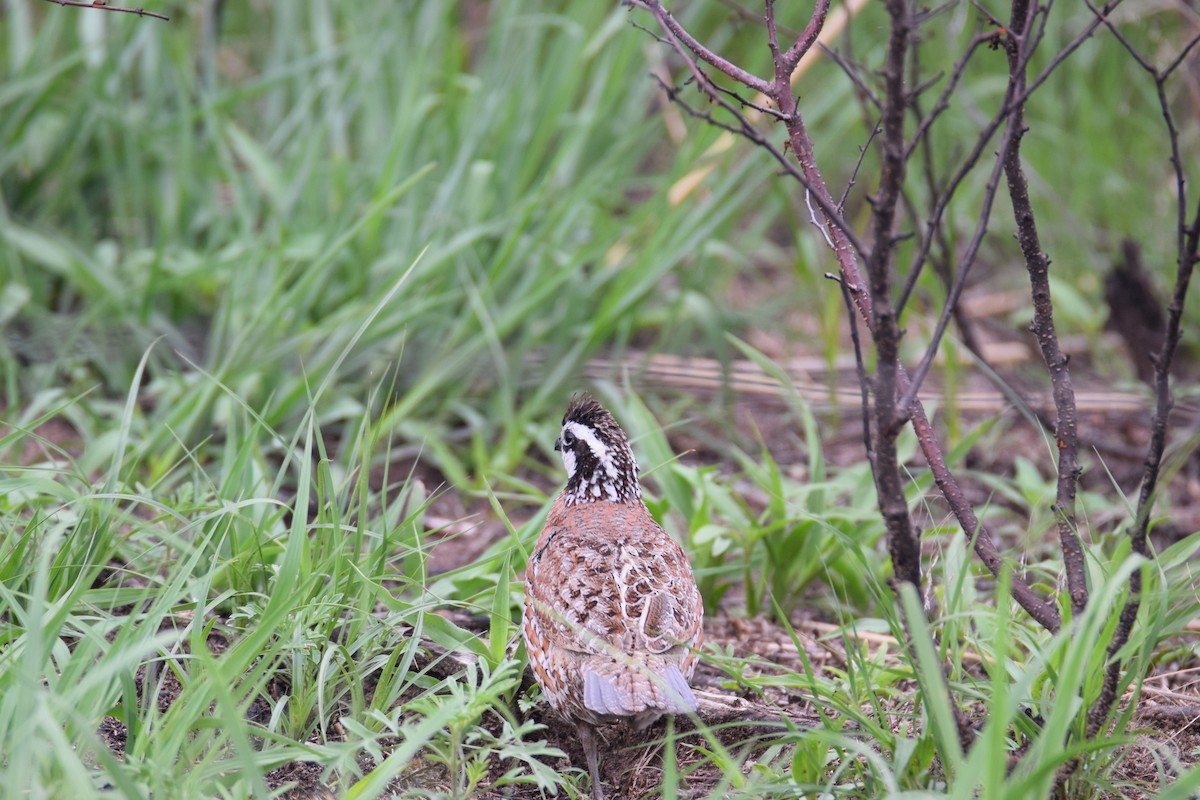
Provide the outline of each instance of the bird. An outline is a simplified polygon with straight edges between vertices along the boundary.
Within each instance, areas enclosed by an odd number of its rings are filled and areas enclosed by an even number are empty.
[[[526,568],[523,636],[534,677],[553,710],[576,727],[590,774],[593,800],[603,800],[596,726],[625,723],[641,731],[665,714],[694,713],[698,704],[690,685],[702,639],[703,604],[691,565],[682,547],[654,521],[642,497],[637,464],[627,436],[610,412],[588,394],[571,398],[554,449],[560,452],[568,481],[553,503]]]

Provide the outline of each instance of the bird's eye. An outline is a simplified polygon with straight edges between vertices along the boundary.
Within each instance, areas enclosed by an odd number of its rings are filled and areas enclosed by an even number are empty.
[[[561,437],[561,441],[564,448],[570,448],[575,444],[576,438],[572,432],[568,430],[563,430]]]

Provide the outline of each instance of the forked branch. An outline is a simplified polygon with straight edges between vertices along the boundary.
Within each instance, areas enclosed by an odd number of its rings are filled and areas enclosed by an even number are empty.
[[[763,92],[760,79],[710,52],[655,0],[631,0],[630,5],[647,10],[657,19],[666,37],[687,65],[699,90],[737,122],[727,127],[766,149],[783,164],[785,153],[772,146],[748,117],[719,90],[701,65],[705,65],[763,95],[777,107],[788,134],[788,143],[799,169],[786,165],[785,172],[799,181],[821,213],[826,235],[840,267],[842,284],[876,343],[881,372],[876,378],[876,446],[873,454],[879,475],[892,475],[898,467],[878,448],[881,431],[893,439],[904,419],[911,423],[934,479],[981,560],[993,574],[1000,574],[1004,563],[990,531],[981,523],[945,461],[944,452],[898,356],[899,328],[890,298],[891,251],[895,243],[893,190],[883,187],[875,199],[876,206],[891,205],[892,219],[874,223],[876,241],[870,249],[863,247],[845,221],[820,172],[810,136],[792,90],[790,65],[815,41],[829,4],[819,1],[813,19],[794,44],[784,51],[775,38],[774,4],[768,1],[766,21],[773,54],[774,77]],[[883,485],[880,498],[890,497],[885,514],[898,578],[919,580],[919,555],[910,521],[903,522],[893,487]],[[1049,631],[1058,631],[1062,621],[1055,605],[1043,599],[1018,575],[1014,579],[1013,596],[1026,611]],[[889,146],[898,180],[903,181],[903,166],[909,149],[902,136],[904,107],[900,107],[899,137],[894,119]],[[903,53],[907,38],[906,33],[890,53],[901,53],[899,76],[903,77]],[[866,261],[873,283],[868,287],[859,270],[859,257]],[[878,332],[881,322],[891,331],[883,333],[882,348]],[[893,88],[898,97],[905,97],[902,82]],[[902,395],[908,405],[896,405],[896,398]],[[876,302],[888,300],[876,315]],[[903,520],[908,520],[907,507],[903,509]],[[888,122],[882,124],[887,139]],[[902,3],[896,10],[905,15]],[[680,103],[677,91],[671,97]],[[982,152],[986,139],[977,148]]]

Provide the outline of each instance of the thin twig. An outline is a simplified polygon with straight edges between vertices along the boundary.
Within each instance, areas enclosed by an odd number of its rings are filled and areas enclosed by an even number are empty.
[[[1101,24],[1100,19],[1094,19],[1050,60],[1049,64],[1031,81],[1026,84],[1023,91],[1011,95],[980,133],[973,148],[964,160],[935,207],[933,213],[926,224],[926,232],[920,239],[905,286],[897,300],[897,310],[902,313],[931,249],[933,239],[941,223],[942,218],[958,188],[973,169],[987,147],[992,136],[999,130],[1015,107],[1026,102],[1033,92],[1037,90],[1064,61],[1089,39]],[[1106,16],[1121,4],[1122,0],[1111,0],[1101,10]],[[989,41],[989,37],[984,37],[978,42],[972,42],[974,47]],[[999,42],[999,31],[991,35]],[[919,125],[918,132],[923,136],[922,128],[929,126]],[[948,93],[943,96],[947,104],[950,97]],[[1022,58],[1023,65],[1028,56]]]
[[[656,0],[626,0],[628,5],[646,10],[655,16],[663,27],[697,57],[735,80],[765,95],[769,86],[768,82],[737,66],[709,50],[687,32],[670,13]]]
[[[1200,44],[1200,33],[1197,36],[1191,39],[1172,62],[1161,73],[1164,80],[1170,77],[1173,72],[1183,63],[1193,48]]]
[[[956,284],[956,271],[952,264],[956,257],[944,226],[935,230],[934,243],[938,247],[936,256],[932,246],[929,252],[929,262],[933,267],[949,293]],[[920,144],[922,172],[926,185],[929,209],[933,209],[940,194],[939,188],[941,183],[938,177],[938,158],[932,134],[921,136]],[[974,327],[961,303],[956,303],[949,309],[959,329],[960,337],[966,347],[979,358],[983,358],[981,345],[977,340]],[[918,124],[924,117],[920,95],[914,94],[910,103],[911,114]],[[914,48],[911,64],[912,83],[917,83],[920,75],[920,48]],[[914,230],[919,230],[922,226],[916,222],[921,218],[914,204],[911,212]],[[961,278],[961,286],[965,287],[967,278]],[[906,150],[906,159],[911,156],[911,151]]]
[[[880,128],[877,122],[872,128],[866,142],[859,147],[860,151],[859,156],[849,178],[846,186],[837,204],[837,208],[839,212],[844,212],[845,203],[851,190],[856,184],[857,178],[867,153],[874,139],[880,132]]]
[[[1200,259],[1200,201],[1189,226],[1187,222],[1187,181],[1179,150],[1179,135],[1166,91],[1166,83],[1179,62],[1178,58],[1164,71],[1157,71],[1109,22],[1107,13],[1087,3],[1099,21],[1103,21],[1134,59],[1154,80],[1161,115],[1167,130],[1176,185],[1176,225],[1177,263],[1175,284],[1168,310],[1168,320],[1161,350],[1155,357],[1155,411],[1151,425],[1151,436],[1143,466],[1143,473],[1134,523],[1131,533],[1131,550],[1146,560],[1151,557],[1147,539],[1149,519],[1156,497],[1159,474],[1165,449],[1167,428],[1173,401],[1170,389],[1170,370],[1181,336],[1181,323],[1187,296],[1195,266]],[[1129,596],[1119,615],[1117,624],[1107,650],[1109,661],[1100,693],[1088,714],[1087,735],[1093,738],[1104,725],[1116,700],[1122,665],[1116,656],[1128,641],[1139,612],[1143,579],[1140,567],[1131,573]],[[1195,45],[1197,40],[1193,38],[1184,49],[1184,54]]]
[[[789,146],[807,148],[806,153],[796,152],[799,166],[786,156],[785,152],[764,136],[751,121],[718,90],[692,57],[681,41],[676,38],[660,19],[660,23],[671,38],[672,45],[688,67],[696,81],[698,88],[738,123],[735,127],[719,121],[712,115],[694,108],[682,101],[677,90],[667,87],[655,76],[670,98],[682,107],[689,114],[749,140],[769,153],[778,163],[786,174],[795,179],[812,192],[814,201],[824,216],[829,237],[835,242],[834,251],[842,266],[853,262],[854,253],[865,254],[867,250],[844,219],[830,196],[817,167],[807,135],[796,135],[796,130],[803,130],[803,120],[790,118],[796,107],[787,80],[782,81],[782,90],[763,93],[776,102],[781,114],[788,119]],[[857,283],[851,282],[851,291],[864,294]],[[772,87],[779,84],[778,75]]]
[[[671,101],[681,108],[685,113],[714,127],[746,139],[764,150],[776,160],[783,174],[798,181],[807,190],[811,189],[809,180],[786,153],[763,135],[744,114],[723,99],[719,93],[715,95],[710,93],[711,82],[706,79],[696,81],[703,92],[739,123],[734,125],[717,118],[712,114],[694,107],[681,97],[679,87],[669,85],[659,75],[651,73],[650,77],[657,83]],[[844,238],[856,252],[866,252],[865,247],[845,222],[838,208],[825,206],[818,197],[817,205],[825,219],[827,228],[831,225],[841,229]],[[831,241],[830,235],[825,232],[826,241]]]
[[[854,353],[856,373],[860,390],[861,402],[861,421],[865,455],[873,471],[875,468],[875,454],[870,422],[869,382],[866,372],[859,333],[857,319],[850,293],[847,289],[844,282],[839,280],[838,284],[848,315],[850,336]]]
[[[101,0],[95,0],[91,2],[82,2],[75,0],[46,0],[51,3],[66,7],[88,8],[135,15],[149,17],[169,22],[169,17],[159,13],[148,11],[142,8],[129,8],[109,5]]]
[[[844,56],[831,48],[821,46],[821,52],[838,66],[842,72],[854,85],[860,97],[865,99],[876,111],[882,108],[882,102],[876,92],[866,81],[858,69]]]
[[[950,286],[932,335],[922,358],[913,374],[911,383],[898,404],[900,418],[906,420],[911,406],[918,394],[925,378],[931,368],[952,315],[959,306],[960,298],[987,231],[992,207],[1002,173],[1006,156],[1012,141],[1011,135],[1005,137],[992,172],[984,190],[975,231],[962,258],[954,280]]]
[[[810,215],[810,219],[813,224],[822,234],[830,249],[834,249],[835,245],[824,226],[822,225],[812,204],[812,195],[811,191],[805,190],[805,201]]]
[[[906,150],[906,158],[912,155],[919,143],[923,141],[929,129],[939,116],[949,108],[951,97],[957,88],[972,58],[980,46],[985,44],[994,45],[999,41],[1000,34],[997,30],[986,34],[976,35],[968,45],[966,50],[954,65],[946,85],[928,114],[921,118]]]
[[[782,56],[782,62],[790,75],[803,57],[812,47],[824,26],[832,0],[817,0],[812,16],[805,30]],[[774,15],[773,11],[767,15],[771,22],[772,30],[774,27]]]

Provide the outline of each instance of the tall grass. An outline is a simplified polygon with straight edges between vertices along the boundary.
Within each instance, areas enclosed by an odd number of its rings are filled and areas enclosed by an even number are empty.
[[[6,214],[0,224],[0,245],[16,354],[38,365],[7,375],[10,408],[50,386],[80,389],[98,381],[112,392],[128,387],[137,357],[157,339],[151,359],[154,435],[148,444],[163,470],[224,422],[232,396],[256,410],[267,424],[295,423],[307,407],[315,382],[353,389],[324,393],[323,422],[355,415],[372,387],[388,386],[378,402],[407,441],[424,441],[430,457],[458,483],[481,469],[511,471],[528,447],[528,429],[575,386],[582,358],[602,346],[619,346],[667,315],[678,329],[706,330],[673,295],[661,278],[694,260],[706,240],[725,229],[760,181],[726,172],[706,202],[672,206],[654,188],[682,170],[706,137],[675,153],[662,147],[651,82],[643,78],[641,42],[627,35],[623,14],[597,6],[567,17],[516,4],[488,10],[485,26],[452,4],[407,4],[385,25],[375,12],[320,3],[268,9],[252,19],[231,8],[216,44],[196,34],[204,16],[156,26],[116,15],[66,13],[23,3],[28,30],[10,32],[10,89],[1,100]],[[464,464],[460,436],[467,432],[492,446],[483,463]],[[426,253],[388,304],[373,308],[422,251]]]
[[[449,727],[460,733],[446,770],[474,763],[460,752],[480,715],[513,693],[513,667],[503,660],[506,626],[491,649],[432,611],[506,588],[516,558],[432,581],[421,517],[430,492],[404,464],[419,456],[464,490],[515,470],[593,351],[626,343],[668,313],[680,331],[696,324],[661,282],[731,222],[755,183],[726,172],[705,203],[670,206],[655,189],[688,162],[659,144],[650,83],[639,76],[642,51],[619,13],[596,5],[565,16],[523,3],[487,9],[486,26],[451,4],[406,4],[388,21],[375,9],[322,3],[228,10],[216,37],[200,9],[162,26],[123,16],[10,2],[1,111],[0,256],[6,326],[3,546],[0,748],[6,786],[44,796],[88,796],[110,785],[126,796],[263,795],[267,770],[293,760],[315,760],[344,789],[378,764],[356,795],[378,795]],[[433,677],[423,640],[484,658],[491,695],[453,693],[458,681]],[[489,746],[507,748],[533,766],[507,780],[555,785],[562,779],[537,767],[530,725],[510,717]],[[97,733],[107,715],[125,725],[125,759],[115,759]],[[504,590],[496,613],[510,614],[520,595]],[[401,699],[426,717],[399,716]]]

